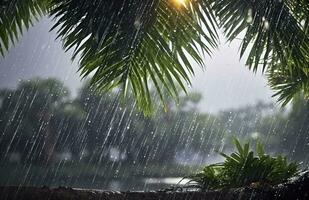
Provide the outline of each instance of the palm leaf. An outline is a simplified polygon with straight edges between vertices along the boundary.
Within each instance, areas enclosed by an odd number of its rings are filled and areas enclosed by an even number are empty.
[[[309,75],[304,72],[304,71],[299,69],[299,68],[292,64],[289,65],[293,67],[293,71],[282,67],[278,64],[269,69],[267,73],[268,80],[269,84],[272,89],[272,90],[276,91],[274,95],[272,96],[278,96],[278,101],[282,103],[282,105],[286,105],[288,103],[298,94],[303,93],[305,97],[309,98]]]
[[[2,0],[0,3],[0,53],[3,57],[10,47],[12,43],[13,44],[18,40],[19,36],[23,33],[24,29],[28,29],[38,17],[45,15],[49,8],[50,4],[49,0]]]
[[[308,92],[309,61],[308,56],[309,44],[308,33],[309,3],[305,0],[292,1],[264,0],[259,1],[249,0],[233,0],[207,1],[203,0],[187,1],[183,4],[178,3],[174,0],[95,0],[5,0],[0,3],[0,52],[3,56],[10,46],[15,43],[22,32],[32,24],[33,20],[49,12],[56,20],[54,28],[58,27],[58,35],[63,41],[65,50],[74,49],[73,60],[78,56],[80,63],[80,72],[83,77],[93,75],[91,83],[100,89],[107,90],[121,85],[125,97],[128,90],[132,90],[136,98],[138,106],[149,114],[154,97],[150,94],[150,90],[155,90],[163,103],[168,96],[178,99],[178,87],[185,91],[191,77],[194,73],[192,66],[192,60],[204,67],[204,54],[210,54],[211,50],[217,45],[216,18],[230,41],[234,40],[240,35],[244,34],[243,41],[240,50],[241,57],[248,54],[247,65],[255,72],[261,65],[263,70],[267,70],[270,85],[276,91],[280,101],[284,104],[291,100],[297,91]]]
[[[245,34],[242,43],[240,50],[241,57],[245,55],[246,50],[248,50],[248,57],[246,63],[250,69],[256,71],[261,64],[263,71],[273,64],[281,63],[281,67],[285,68],[294,69],[287,64],[291,61],[296,64],[294,65],[308,74],[308,61],[307,57],[309,52],[309,38],[304,27],[300,26],[302,18],[296,17],[299,14],[292,11],[297,12],[296,8],[292,9],[291,1],[265,0],[256,1],[250,0],[235,0],[231,1],[225,0],[213,1],[214,4],[213,9],[214,9],[222,27],[229,40],[233,40],[242,34]],[[302,7],[308,8],[309,4],[308,1],[302,1]]]
[[[279,96],[279,101],[284,105],[290,101],[295,93],[300,91],[304,92],[308,92],[309,59],[308,58],[309,53],[308,14],[309,1],[303,0],[296,1],[288,0],[283,1],[273,0],[262,0],[258,1],[250,0],[235,0],[231,1],[225,0],[213,1],[213,7],[224,31],[230,41],[244,34],[242,43],[240,49],[240,56],[248,55],[246,63],[249,68],[256,72],[261,65],[263,73],[267,69],[269,84],[276,92],[273,96]]]
[[[137,101],[138,106],[147,112],[151,112],[151,104],[152,98],[149,91],[155,89],[163,103],[166,96],[171,96],[177,99],[179,85],[184,91],[190,82],[190,77],[194,74],[191,59],[203,66],[204,64],[203,53],[210,54],[210,50],[216,46],[216,36],[214,18],[208,4],[194,1],[181,6],[175,6],[172,1],[158,0],[137,1],[133,0],[126,1],[122,0],[115,1],[53,0],[55,7],[52,12],[57,21],[54,27],[59,27],[58,35],[64,42],[64,47],[68,49],[75,48],[73,59],[79,54],[81,76],[87,76],[93,72],[92,84],[97,86],[101,89],[110,89],[117,86],[121,86],[125,95],[128,88],[132,89]],[[202,29],[202,25],[206,27],[206,31]]]

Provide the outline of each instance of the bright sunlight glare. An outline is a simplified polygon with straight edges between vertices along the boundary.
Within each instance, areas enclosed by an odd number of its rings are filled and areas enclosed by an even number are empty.
[[[182,6],[186,6],[186,4],[187,0],[172,0],[173,4],[178,7]]]

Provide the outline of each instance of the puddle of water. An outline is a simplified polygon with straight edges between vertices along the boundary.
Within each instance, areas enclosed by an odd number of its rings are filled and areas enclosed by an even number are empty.
[[[177,184],[182,185],[186,184],[189,180],[190,179],[184,179],[181,177],[168,177],[164,178],[146,178],[143,180],[145,183],[146,184],[166,184],[175,185]]]

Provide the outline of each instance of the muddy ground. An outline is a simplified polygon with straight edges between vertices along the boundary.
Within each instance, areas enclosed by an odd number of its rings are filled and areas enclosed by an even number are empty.
[[[210,200],[240,200],[253,199],[274,200],[272,199],[281,200],[309,200],[309,171],[307,171],[285,183],[272,187],[263,187],[257,188],[247,187],[217,191],[199,192],[154,191],[146,192],[137,192],[129,191],[125,192],[107,191],[86,190],[63,187],[56,188],[42,187],[41,188],[35,187],[22,187],[10,186],[0,187],[0,200],[42,200],[46,199],[51,200],[140,200],[158,200],[156,199],[165,200],[203,200],[201,199]]]

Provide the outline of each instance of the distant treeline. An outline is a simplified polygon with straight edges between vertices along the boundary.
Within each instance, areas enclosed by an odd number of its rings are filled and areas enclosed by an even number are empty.
[[[195,93],[180,96],[178,106],[169,101],[166,106],[167,110],[155,110],[151,116],[146,117],[136,109],[133,98],[128,97],[124,100],[117,90],[105,93],[101,93],[91,88],[86,84],[81,88],[78,95],[73,100],[69,94],[69,90],[59,81],[55,79],[34,79],[20,82],[16,89],[1,89],[0,94],[0,162],[15,162],[27,164],[48,165],[63,160],[73,163],[91,163],[97,165],[104,165],[108,163],[121,163],[133,165],[137,162],[141,165],[152,164],[203,164],[215,151],[228,151],[230,147],[230,137],[235,136],[243,140],[260,140],[265,143],[268,151],[285,153],[292,159],[303,161],[307,164],[309,153],[309,102],[300,95],[287,111],[278,109],[271,104],[259,103],[252,106],[224,111],[215,114],[202,113],[198,112],[198,104],[201,98],[201,94]]]

